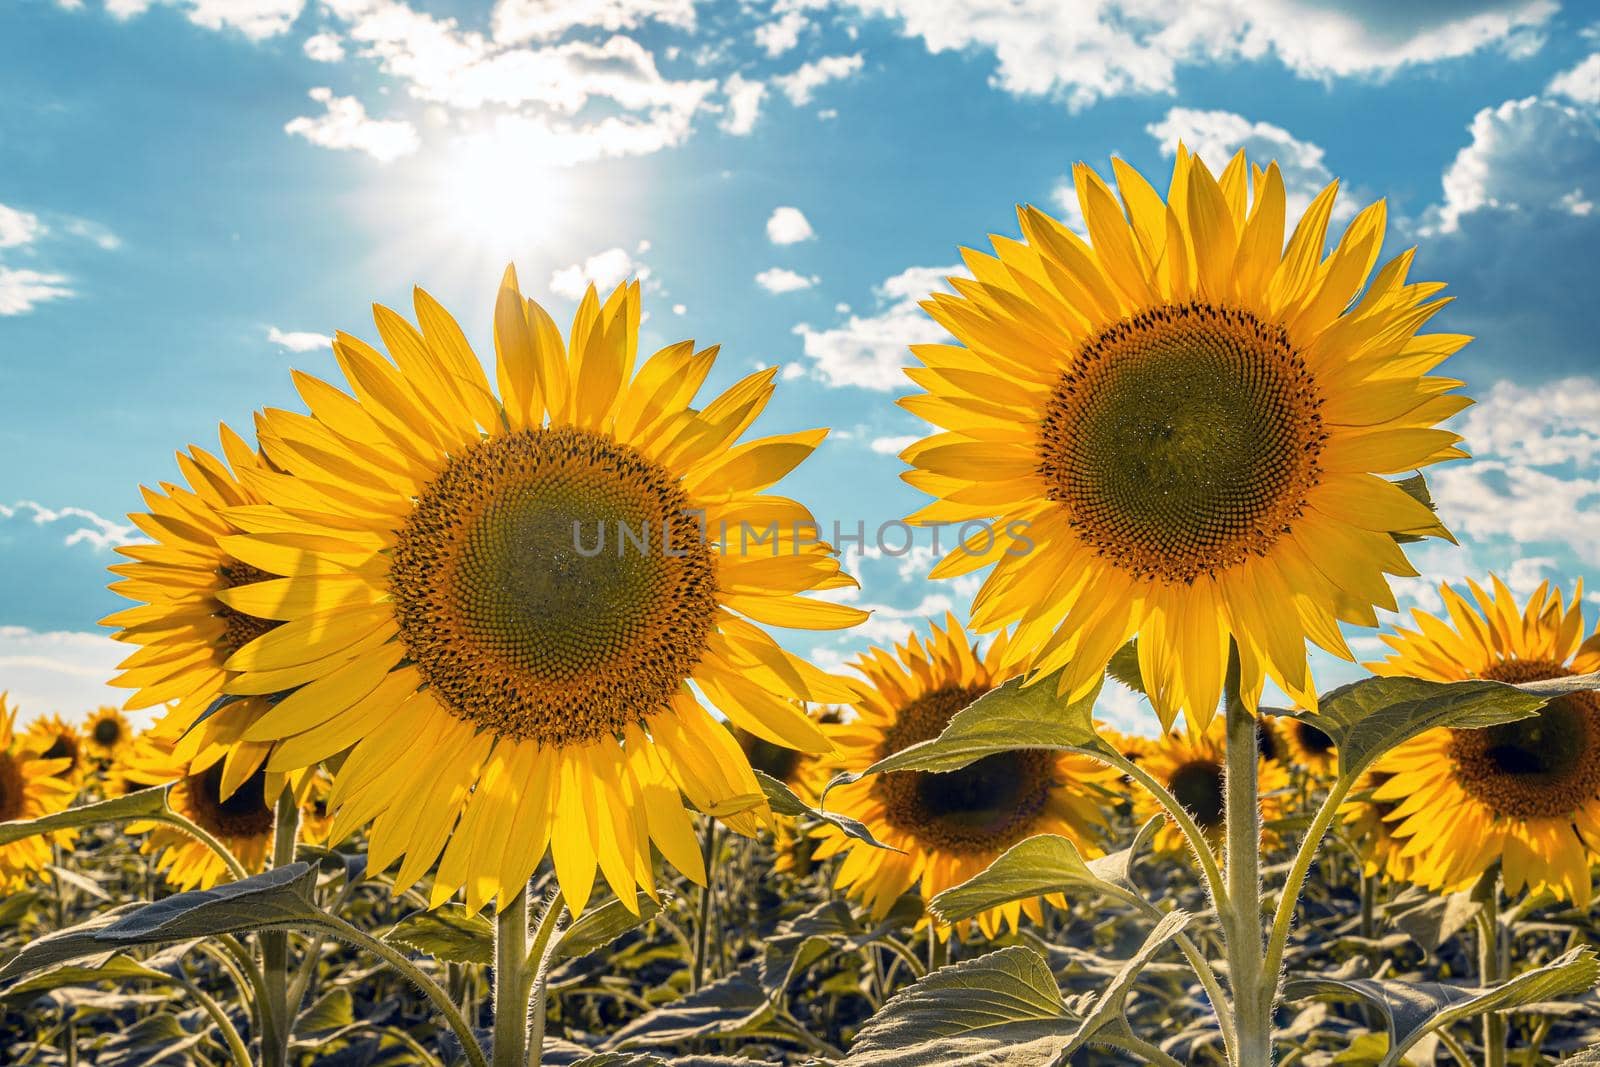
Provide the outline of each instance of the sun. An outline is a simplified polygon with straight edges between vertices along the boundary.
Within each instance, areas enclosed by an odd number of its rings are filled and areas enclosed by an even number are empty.
[[[551,232],[564,224],[570,191],[565,171],[554,165],[534,138],[501,136],[496,131],[481,131],[460,136],[441,153],[434,178],[436,204],[454,243],[470,245],[486,257],[499,261],[526,254],[529,249],[549,242]]]

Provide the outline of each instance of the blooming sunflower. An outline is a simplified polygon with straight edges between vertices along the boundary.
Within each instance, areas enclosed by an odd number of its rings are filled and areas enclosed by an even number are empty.
[[[15,733],[16,709],[9,707],[6,694],[0,692],[0,823],[30,819],[63,810],[71,803],[75,791],[63,775],[67,762],[66,757],[45,757]],[[36,835],[0,846],[0,890],[11,891],[49,865],[52,857],[49,838]]]
[[[117,707],[108,705],[100,707],[85,723],[82,736],[83,746],[92,758],[102,761],[111,761],[133,737],[133,729],[129,721]]]
[[[1359,212],[1328,256],[1321,255],[1337,182],[1322,190],[1284,245],[1285,193],[1278,166],[1250,168],[1241,151],[1217,177],[1180,145],[1165,201],[1130,165],[1113,160],[1120,197],[1081,163],[1073,173],[1090,243],[1032,207],[1019,210],[1024,241],[993,237],[996,254],[963,253],[974,278],[950,278],[957,295],[935,294],[923,307],[961,343],[912,346],[921,365],[906,372],[924,391],[900,403],[943,431],[905,449],[906,481],[935,498],[912,521],[985,524],[935,566],[933,577],[950,577],[993,565],[973,603],[972,626],[982,633],[1017,624],[1011,645],[1040,673],[1062,669],[1061,690],[1078,700],[1095,686],[1114,652],[1137,634],[1140,670],[1164,727],[1184,708],[1203,726],[1220,702],[1230,637],[1239,645],[1243,698],[1253,710],[1268,676],[1305,707],[1316,707],[1304,640],[1353,660],[1337,623],[1378,624],[1372,606],[1395,607],[1385,574],[1414,575],[1391,532],[1445,534],[1428,508],[1383,477],[1461,455],[1456,434],[1434,427],[1470,402],[1447,392],[1460,382],[1425,375],[1469,338],[1416,332],[1441,306],[1438,283],[1406,283],[1413,253],[1400,254],[1368,282],[1386,227],[1383,201]]]
[[[120,577],[111,590],[140,604],[102,619],[102,625],[119,627],[113,638],[140,647],[120,664],[122,671],[110,684],[137,690],[125,705],[130,709],[172,705],[152,729],[175,744],[173,759],[206,767],[221,758],[224,794],[230,793],[259,769],[270,745],[239,736],[268,706],[264,695],[244,696],[230,705],[227,714],[201,717],[223,693],[223,685],[235,675],[223,666],[232,653],[278,624],[223,603],[220,592],[272,577],[227,553],[221,540],[241,531],[226,515],[228,508],[261,503],[261,499],[241,482],[240,473],[259,469],[263,460],[240,436],[225,425],[220,428],[221,458],[197,446],[176,455],[187,486],[161,482],[159,489],[142,489],[149,511],[128,517],[153,543],[124,546],[116,551],[132,560],[109,568]]]
[[[885,917],[899,897],[916,885],[925,900],[982,872],[1006,849],[1039,833],[1068,836],[1086,856],[1101,854],[1095,838],[1117,773],[1082,756],[1043,750],[1021,750],[989,755],[960,770],[942,773],[903,771],[878,774],[829,791],[827,809],[859,820],[897,853],[865,845],[827,824],[818,829],[817,859],[843,854],[835,884],[866,902],[876,918]],[[858,772],[908,746],[938,736],[954,714],[1006,680],[1004,635],[997,636],[982,655],[952,616],[942,628],[934,624],[927,640],[914,633],[892,653],[874,648],[854,664],[867,680],[853,706],[854,717],[827,730],[838,748],[830,770]],[[1038,898],[995,907],[975,917],[982,932],[992,938],[1007,924],[1015,931],[1022,913],[1039,922],[1043,915]],[[968,923],[960,923],[956,931],[964,937]]]
[[[1363,860],[1363,874],[1367,877],[1382,876],[1392,882],[1406,882],[1411,880],[1413,861],[1403,854],[1405,841],[1395,837],[1393,824],[1389,820],[1398,806],[1394,800],[1376,800],[1375,792],[1392,777],[1387,772],[1369,770],[1361,776],[1352,791],[1352,797],[1342,805],[1340,810],[1350,836],[1355,842]]]
[[[83,738],[78,729],[58,714],[36,718],[29,726],[22,740],[22,744],[33,751],[41,760],[64,761],[54,773],[75,788],[81,783],[87,768],[87,755]]]
[[[1224,720],[1216,717],[1205,728],[1169,732],[1155,742],[1139,764],[1161,783],[1192,817],[1219,857],[1225,830],[1225,790],[1226,744]],[[1290,780],[1283,764],[1258,755],[1257,776],[1261,815],[1264,824],[1281,817],[1286,810],[1285,792]],[[1178,826],[1167,818],[1152,839],[1152,848],[1159,853],[1174,854],[1186,851],[1186,842]],[[1164,810],[1144,788],[1134,793],[1134,814],[1141,824]],[[1272,846],[1277,840],[1274,831],[1263,829],[1262,849]]]
[[[1473,880],[1498,860],[1509,893],[1543,888],[1586,907],[1592,895],[1591,865],[1600,846],[1600,695],[1586,691],[1555,699],[1532,717],[1484,729],[1439,728],[1424,733],[1382,757],[1373,769],[1389,776],[1373,793],[1376,800],[1395,804],[1387,818],[1394,836],[1405,841],[1402,855],[1414,863],[1411,879],[1432,889],[1455,888]],[[1417,629],[1382,635],[1393,651],[1384,661],[1367,665],[1377,673],[1448,681],[1475,678],[1515,683],[1600,671],[1600,628],[1585,639],[1581,581],[1569,604],[1547,583],[1541,584],[1520,612],[1512,594],[1496,576],[1490,593],[1471,581],[1472,602],[1447,586],[1440,586],[1449,621],[1413,610]]]
[[[733,728],[734,735],[751,767],[781,781],[807,805],[814,807],[818,804],[829,774],[827,761],[818,755],[771,743],[747,731]],[[773,846],[776,858],[773,870],[780,873],[809,870],[814,852],[815,840],[798,829],[793,819],[777,819],[773,831]],[[836,724],[843,720],[838,707],[826,707],[812,715],[819,724]]]
[[[1304,769],[1314,777],[1323,777],[1333,773],[1337,765],[1337,750],[1331,737],[1313,725],[1292,716],[1284,716],[1280,718],[1282,734],[1288,750],[1286,762]]]
[[[663,348],[635,370],[640,310],[638,282],[620,286],[603,303],[591,287],[564,342],[546,310],[522,295],[509,269],[494,312],[497,395],[455,321],[425,292],[415,293],[420,330],[384,306],[374,316],[391,358],[341,332],[333,348],[354,395],[302,373],[295,380],[311,415],[269,409],[258,420],[258,437],[269,464],[241,475],[272,507],[236,506],[227,515],[249,533],[220,539],[223,549],[274,579],[217,593],[234,610],[283,623],[232,655],[227,692],[260,693],[296,688],[242,732],[246,742],[276,742],[269,769],[308,766],[348,748],[334,785],[335,836],[371,822],[369,865],[378,871],[402,856],[395,890],[405,890],[438,862],[432,897],[437,904],[465,885],[469,906],[514,900],[548,849],[568,908],[583,910],[598,870],[627,907],[654,890],[651,844],[690,878],[704,879],[699,847],[683,800],[750,833],[766,805],[748,761],[689,684],[734,724],[778,745],[820,752],[829,745],[800,702],[849,699],[849,687],[781,649],[757,623],[823,629],[854,625],[863,611],[799,594],[850,585],[803,505],[764,491],[809,455],[827,431],[808,431],[735,444],[773,394],[773,369],[747,377],[700,409],[689,407],[716,355],[685,342]]]

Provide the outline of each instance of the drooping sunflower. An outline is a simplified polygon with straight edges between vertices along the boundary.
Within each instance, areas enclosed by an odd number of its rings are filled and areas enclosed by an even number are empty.
[[[900,403],[943,431],[905,449],[906,481],[937,499],[911,518],[928,523],[980,523],[932,572],[946,578],[993,565],[973,603],[972,626],[983,633],[1017,624],[1011,645],[1040,673],[1063,669],[1060,688],[1076,700],[1091,691],[1115,651],[1137,634],[1140,670],[1164,727],[1184,708],[1203,726],[1219,704],[1231,638],[1239,644],[1243,698],[1253,710],[1268,676],[1305,707],[1316,707],[1304,640],[1353,660],[1337,623],[1377,626],[1374,606],[1395,607],[1385,575],[1414,575],[1392,532],[1444,534],[1429,508],[1384,477],[1462,455],[1456,434],[1435,426],[1470,403],[1447,392],[1461,383],[1427,374],[1469,338],[1416,332],[1445,302],[1431,299],[1443,286],[1406,281],[1413,253],[1402,253],[1368,281],[1383,239],[1386,206],[1380,201],[1358,214],[1326,258],[1322,253],[1337,182],[1315,198],[1284,247],[1285,190],[1278,166],[1250,167],[1241,151],[1217,177],[1180,145],[1165,200],[1132,166],[1113,160],[1120,198],[1086,165],[1073,170],[1090,242],[1033,207],[1019,210],[1023,241],[993,237],[996,256],[964,251],[973,278],[950,278],[957,295],[936,294],[922,306],[960,342],[912,346],[921,365],[906,372],[925,392]]]
[[[1395,805],[1386,818],[1395,837],[1404,841],[1402,855],[1413,863],[1412,880],[1436,890],[1466,885],[1499,861],[1508,893],[1544,888],[1587,907],[1592,891],[1591,866],[1600,851],[1600,694],[1583,692],[1553,700],[1532,717],[1484,729],[1435,728],[1383,756],[1373,769],[1389,777],[1373,791],[1374,799]],[[1379,674],[1450,681],[1477,677],[1516,684],[1600,670],[1600,627],[1585,639],[1581,581],[1568,604],[1548,583],[1541,584],[1519,612],[1514,596],[1496,576],[1490,592],[1469,581],[1472,602],[1446,585],[1440,588],[1449,619],[1412,611],[1417,629],[1382,635],[1393,651],[1384,661],[1367,665]]]
[[[282,622],[230,657],[228,692],[293,691],[243,731],[245,741],[277,743],[268,768],[304,767],[348,749],[334,784],[335,836],[371,823],[369,863],[377,871],[401,856],[397,892],[435,866],[434,902],[465,886],[469,906],[511,903],[548,850],[569,909],[581,912],[592,892],[596,867],[627,906],[654,890],[652,844],[686,876],[704,879],[699,847],[684,801],[751,833],[766,804],[743,753],[694,690],[736,725],[778,745],[820,752],[829,745],[801,703],[849,699],[849,687],[780,648],[757,623],[824,629],[854,625],[863,611],[800,594],[850,585],[803,505],[765,491],[811,453],[826,431],[809,431],[737,443],[773,393],[772,369],[745,378],[699,410],[690,406],[716,355],[685,342],[666,347],[637,367],[639,284],[620,285],[603,303],[590,288],[564,341],[546,310],[522,295],[508,270],[494,314],[497,395],[455,321],[425,292],[415,294],[420,330],[386,307],[374,311],[389,356],[342,332],[333,347],[354,395],[309,375],[295,375],[309,415],[269,409],[257,420],[260,446],[271,465],[241,475],[270,504],[228,510],[247,535],[221,539],[223,549],[275,579],[217,594],[232,609]]]
[[[231,654],[278,624],[228,605],[219,598],[222,591],[273,577],[227,553],[221,541],[241,531],[227,516],[228,509],[263,502],[241,480],[241,473],[262,467],[262,459],[235,431],[220,426],[221,458],[195,445],[175,458],[187,484],[160,483],[159,489],[142,489],[148,512],[128,516],[153,542],[117,548],[129,561],[109,568],[120,577],[109,588],[139,605],[108,616],[101,624],[118,627],[114,639],[140,647],[123,661],[111,684],[136,690],[125,706],[130,710],[172,705],[151,729],[175,745],[173,759],[206,767],[221,758],[224,795],[259,771],[270,744],[242,739],[241,732],[265,710],[268,701],[259,691],[232,702],[226,715],[201,716],[224,694],[223,685],[235,675],[223,665]]]
[[[900,852],[869,847],[827,824],[818,829],[818,860],[843,854],[835,884],[867,903],[876,918],[886,916],[898,898],[916,885],[925,900],[984,871],[996,857],[1027,837],[1054,833],[1070,838],[1087,857],[1101,854],[1096,829],[1102,825],[1117,772],[1081,756],[1043,750],[1022,750],[991,755],[955,772],[900,771],[876,775],[830,790],[825,807],[863,822],[879,840]],[[838,748],[829,773],[858,772],[908,746],[938,736],[954,714],[1006,680],[1004,635],[997,636],[982,655],[952,616],[925,639],[914,633],[892,652],[874,648],[854,664],[868,681],[853,704],[853,717],[827,730]],[[975,917],[981,931],[992,938],[1007,924],[1015,931],[1022,915],[1040,921],[1043,903],[1037,898],[993,908]],[[956,927],[963,937],[968,923]]]
[[[30,749],[42,760],[64,761],[55,772],[56,776],[71,784],[75,790],[82,783],[88,765],[84,739],[77,727],[58,714],[38,717],[28,726],[21,743]]]
[[[17,734],[15,728],[16,710],[8,705],[7,694],[0,692],[0,823],[30,819],[63,810],[72,802],[75,788],[61,775],[67,765],[66,757],[45,758]],[[0,890],[10,891],[19,887],[50,864],[52,858],[49,838],[36,835],[0,846]]]
[[[1216,717],[1203,729],[1172,730],[1157,740],[1140,762],[1189,813],[1214,850],[1220,853],[1225,831],[1225,787],[1226,747],[1225,722]],[[1283,764],[1258,755],[1257,776],[1261,815],[1264,824],[1281,817],[1287,809],[1288,774]],[[1152,839],[1153,851],[1173,855],[1187,850],[1183,833],[1170,818],[1165,820]],[[1164,810],[1143,788],[1134,791],[1134,812],[1136,821],[1141,824]],[[1270,848],[1278,841],[1274,830],[1263,828],[1262,849]]]
[[[1314,778],[1327,776],[1333,773],[1337,766],[1337,749],[1331,737],[1313,725],[1292,716],[1282,716],[1280,720],[1283,737],[1289,750],[1287,762],[1304,769]]]
[[[111,761],[131,741],[134,732],[131,724],[117,707],[108,705],[101,707],[89,717],[83,728],[83,746],[91,757],[100,761]]]

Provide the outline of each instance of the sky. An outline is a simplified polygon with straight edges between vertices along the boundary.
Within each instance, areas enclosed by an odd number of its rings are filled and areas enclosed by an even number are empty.
[[[846,548],[870,621],[842,634],[780,636],[829,668],[968,602],[977,578],[929,583],[930,542],[903,556],[875,549],[872,531],[919,506],[895,453],[926,429],[892,402],[909,391],[906,345],[945,336],[916,306],[990,233],[1017,236],[1016,204],[1035,204],[1078,226],[1070,169],[1080,159],[1106,174],[1118,155],[1163,184],[1179,138],[1217,168],[1238,148],[1280,162],[1296,209],[1333,177],[1342,179],[1339,222],[1375,198],[1389,199],[1388,255],[1419,246],[1413,278],[1445,280],[1456,300],[1430,327],[1478,337],[1445,367],[1479,402],[1456,422],[1474,456],[1429,473],[1441,516],[1462,541],[1413,549],[1422,578],[1396,583],[1402,607],[1438,607],[1437,583],[1499,572],[1517,592],[1600,572],[1600,335],[1593,327],[1600,230],[1600,24],[1583,4],[1536,0],[1320,3],[1316,0],[770,0],[11,0],[0,8],[0,687],[23,712],[77,715],[123,695],[104,686],[122,651],[96,624],[122,602],[104,588],[116,546],[132,542],[140,485],[176,478],[175,449],[215,443],[220,420],[247,431],[254,409],[297,405],[288,369],[337,377],[327,337],[341,329],[375,340],[370,304],[407,308],[418,284],[456,313],[479,352],[492,357],[489,317],[503,266],[514,261],[526,292],[567,321],[585,284],[643,279],[645,352],[686,337],[723,346],[704,397],[762,366],[781,365],[777,395],[755,430],[770,433],[831,425],[830,439],[781,488],[848,532],[866,525],[868,549]],[[1133,694],[1111,687],[1102,709],[1116,721],[1149,721]],[[1360,670],[1317,659],[1324,686]],[[1363,631],[1352,642],[1366,656],[1382,647]]]

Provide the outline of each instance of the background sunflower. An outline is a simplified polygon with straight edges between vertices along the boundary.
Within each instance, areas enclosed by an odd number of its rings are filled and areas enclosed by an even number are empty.
[[[1225,824],[1224,787],[1226,760],[1225,725],[1221,718],[1213,719],[1206,728],[1172,731],[1155,740],[1140,760],[1140,765],[1163,784],[1192,817],[1220,859]],[[1263,825],[1283,816],[1288,806],[1287,791],[1291,781],[1284,763],[1258,756],[1257,781]],[[1183,834],[1169,817],[1156,832],[1151,845],[1157,852],[1173,854],[1188,851]],[[1135,822],[1142,823],[1163,811],[1159,804],[1144,789],[1133,789]],[[1279,839],[1274,831],[1263,828],[1262,849],[1274,847]]]
[[[0,822],[30,819],[63,810],[71,803],[75,791],[65,775],[68,763],[67,757],[45,758],[15,731],[16,709],[8,705],[7,693],[0,693]],[[8,892],[22,888],[52,862],[51,839],[45,836],[31,836],[0,846],[0,888]]]
[[[82,737],[83,746],[89,755],[98,761],[111,761],[133,738],[133,726],[117,707],[105,704],[89,716],[83,726]]]

